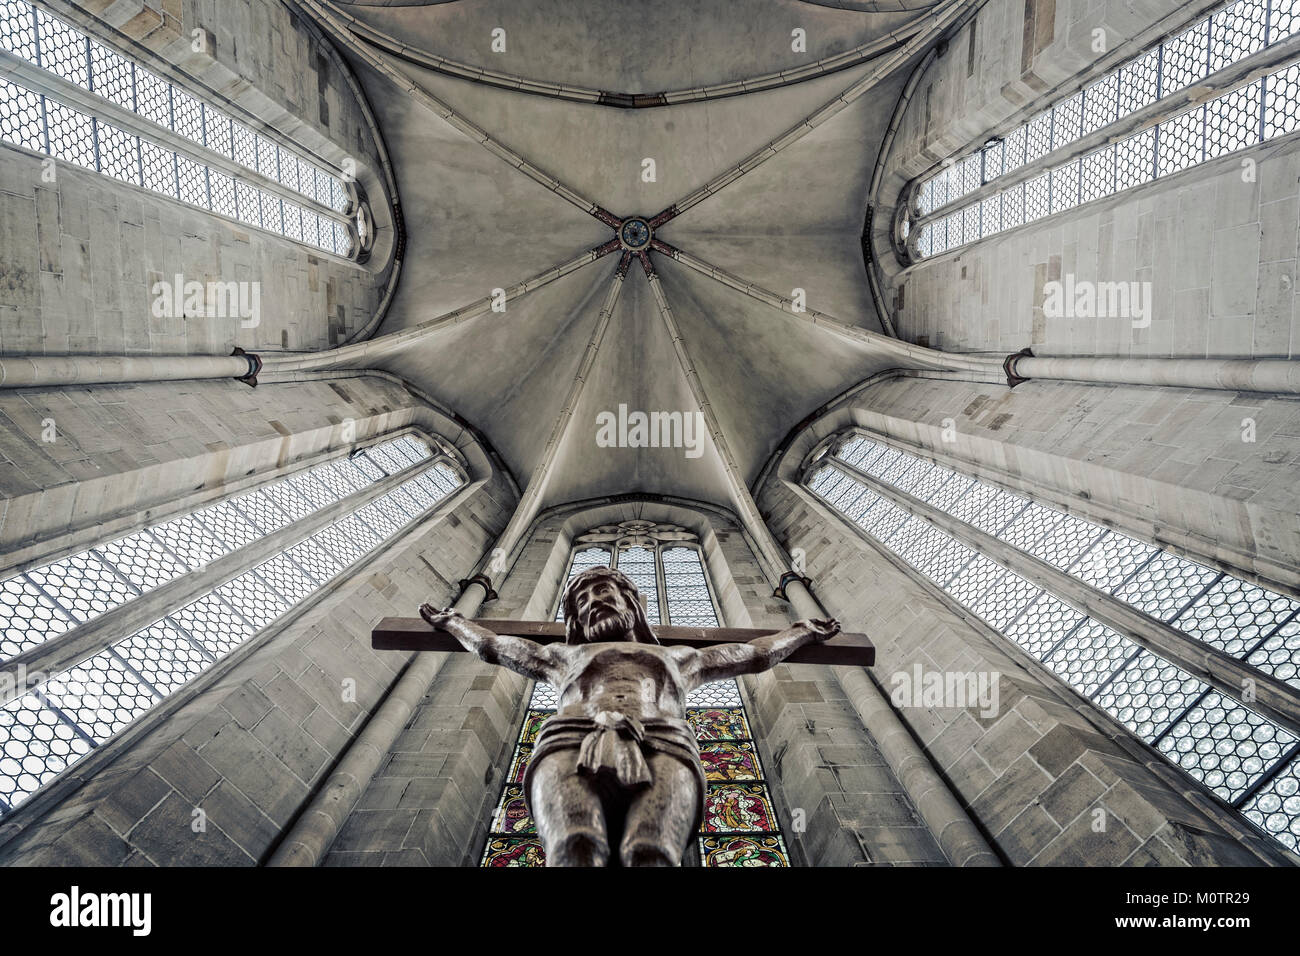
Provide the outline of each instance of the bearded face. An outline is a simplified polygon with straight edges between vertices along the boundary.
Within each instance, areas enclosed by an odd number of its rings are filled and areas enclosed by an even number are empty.
[[[595,642],[635,642],[653,644],[660,642],[652,630],[635,584],[619,571],[602,566],[582,572],[570,581],[564,593],[562,607],[566,628],[566,641],[571,644]]]
[[[574,607],[579,622],[589,642],[615,641],[632,639],[630,635],[637,622],[637,618],[628,595],[618,582],[608,577],[597,577],[581,586],[574,595]]]

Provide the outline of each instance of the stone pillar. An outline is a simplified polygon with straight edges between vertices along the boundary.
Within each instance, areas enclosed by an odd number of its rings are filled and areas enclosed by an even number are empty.
[[[950,862],[957,866],[1000,866],[1001,862],[918,744],[895,714],[889,702],[861,668],[835,667],[833,672],[856,712]],[[808,589],[804,579],[789,573],[783,579],[784,595],[799,619],[831,617]]]
[[[411,662],[339,762],[335,770],[286,833],[280,845],[268,861],[267,866],[314,866],[320,863],[348,816],[407,723],[415,707],[428,691],[446,659],[446,653],[417,653]],[[493,594],[489,580],[482,574],[463,582],[463,591],[453,607],[465,617],[474,617],[485,600]]]

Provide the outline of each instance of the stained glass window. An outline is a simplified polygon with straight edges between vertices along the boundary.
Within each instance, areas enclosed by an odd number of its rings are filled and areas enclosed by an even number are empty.
[[[42,670],[36,656],[70,630],[243,548],[354,493],[363,506],[307,535],[285,551],[200,592],[189,591],[156,620],[33,687],[15,687],[0,703],[0,818],[63,771],[313,594],[364,554],[400,533],[461,484],[461,476],[417,438],[409,435],[368,447],[349,458],[318,465],[226,500],[0,580],[0,661],[25,653],[33,676]],[[407,492],[417,489],[424,495],[419,504]],[[385,490],[373,486],[394,477]]]
[[[0,81],[0,139],[163,194],[187,204],[235,218],[341,256],[353,254],[349,229],[341,217],[351,205],[344,181],[261,134],[252,131],[212,104],[203,102],[129,58],[106,47],[40,7],[22,0],[0,0],[0,48],[132,115],[141,122],[119,129],[120,111],[113,123],[98,115],[89,115],[47,93],[25,88],[16,76]],[[263,186],[241,181],[165,145],[169,132],[183,139],[196,155],[214,154],[264,176],[286,191],[313,201],[312,209],[294,204],[291,225],[260,213],[269,203],[278,207],[282,199]]]
[[[1300,27],[1300,0],[1238,0],[1102,77],[1083,90],[1054,105],[963,160],[949,162],[918,186],[915,203],[919,221],[909,223],[920,257],[927,257],[1190,167],[1210,159],[1281,136],[1297,128],[1299,63],[1289,65],[1198,106],[1060,165],[1035,178],[1011,184],[964,208],[952,208],[984,185],[1014,176],[1020,168],[1207,78],[1242,59],[1286,39]],[[972,175],[972,165],[984,156],[983,174]],[[1000,200],[1001,216],[989,214],[990,207]]]
[[[1182,632],[1189,644],[1203,642],[1296,687],[1300,687],[1300,602],[1155,547],[1079,517],[1065,514],[865,436],[853,435],[807,477],[808,487],[848,520],[904,560],[1171,761],[1288,848],[1300,851],[1300,739],[1241,702],[1233,700],[1170,662],[962,544],[919,515],[911,515],[871,488],[872,479],[913,495],[929,507],[996,536],[1096,590]]]
[[[694,858],[685,862],[707,866],[790,866],[777,814],[736,680],[730,679],[703,685],[687,697],[686,718],[697,739],[708,786],[703,820]],[[566,581],[591,567],[615,565],[635,581],[643,594],[655,594],[654,606],[662,608],[666,623],[702,627],[719,627],[719,619],[699,550],[688,546],[633,547],[612,550],[596,547],[575,549]],[[555,688],[540,682],[535,685],[508,770],[505,786],[492,818],[481,865],[486,867],[543,866],[546,858],[527,807],[522,781],[541,725],[557,710]],[[562,607],[555,620],[563,620]]]

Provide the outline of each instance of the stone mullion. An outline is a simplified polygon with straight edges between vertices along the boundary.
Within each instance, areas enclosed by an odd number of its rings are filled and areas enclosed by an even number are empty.
[[[1274,780],[1300,753],[1300,741],[1297,742],[1284,751],[1272,767],[1249,786],[1230,803],[1233,808],[1240,809],[1264,787]]]
[[[19,84],[35,92],[85,112],[93,118],[110,122],[127,132],[160,145],[201,165],[215,168],[237,180],[290,200],[333,221],[343,221],[339,213],[310,195],[293,191],[276,180],[236,162],[223,154],[199,145],[171,129],[152,123],[143,117],[64,78],[33,65],[15,54],[0,49],[0,68]]]
[[[1276,765],[1263,775],[1231,804],[1235,807],[1242,805],[1269,780],[1271,780],[1300,749],[1300,741],[1295,747],[1283,755]],[[1243,661],[1300,614],[1299,609],[1282,619],[1274,626],[1262,632],[1258,640],[1249,646],[1239,656]],[[1201,694],[1173,720],[1152,740],[1151,744],[1154,748],[1186,715],[1203,701],[1210,691],[1208,690]]]
[[[1254,708],[1293,733],[1300,733],[1300,695],[1295,688],[1207,644],[1202,643],[1108,594],[1077,580],[1039,558],[1029,554],[910,495],[853,469],[860,481],[907,512],[925,520],[957,540],[1158,655],[1164,657],[1234,699],[1239,699],[1246,680],[1258,687]]]
[[[1174,92],[1095,131],[1049,151],[1041,157],[981,186],[957,199],[934,208],[927,214],[912,221],[911,228],[917,229],[934,222],[969,204],[1016,187],[1042,173],[1064,165],[1099,148],[1158,124],[1196,105],[1202,104],[1238,87],[1246,86],[1291,61],[1300,53],[1300,35],[1278,42],[1230,64],[1203,81]],[[1154,162],[1158,171],[1159,153],[1156,149]],[[1249,145],[1258,145],[1262,137]]]
[[[838,466],[840,473],[853,480],[858,481],[867,492],[873,490],[861,478],[871,478],[867,473],[836,456],[832,456],[828,461],[833,466]],[[1045,663],[1057,649],[1061,646],[1089,619],[1085,616],[1062,634],[1042,655],[1040,662]],[[1139,656],[1140,650],[1126,658],[1121,663],[1091,694],[1085,695],[1090,700],[1094,699],[1125,667]],[[1150,563],[1161,552],[1155,551],[1144,560],[1140,562],[1108,592],[1104,592],[1112,595]],[[961,575],[974,559],[976,555],[972,555],[951,575],[940,581],[936,581],[939,587],[947,594],[949,585]],[[1108,534],[1097,535],[1093,542],[1078,556],[1070,562],[1067,568],[1071,568],[1077,565],[1080,560],[1094,549]],[[1030,600],[999,630],[1003,634],[1028,611],[1035,601]],[[1012,518],[1000,527],[1004,529],[1029,507],[1026,505]],[[1215,582],[1211,583],[1192,599],[1187,606],[1199,599]],[[976,479],[961,497],[965,497],[980,482]],[[1045,531],[1035,538],[1036,543],[1046,537],[1049,531]],[[1163,736],[1177,721],[1173,721],[1159,736]],[[1048,589],[1043,589],[1043,592],[1052,597],[1058,596]],[[881,541],[881,546],[888,548],[888,544]],[[1224,575],[1221,574],[1215,581],[1221,580]],[[1198,696],[1197,701],[1203,698],[1204,694]],[[1192,708],[1184,708],[1183,714]],[[870,534],[863,529],[859,528],[863,533]],[[1268,634],[1271,635],[1275,629],[1271,629]],[[976,549],[976,554],[982,553]],[[1180,614],[1186,610],[1185,606]]]

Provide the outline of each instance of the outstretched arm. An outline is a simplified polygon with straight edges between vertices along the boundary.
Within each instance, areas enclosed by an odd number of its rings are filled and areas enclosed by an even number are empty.
[[[468,620],[458,612],[450,608],[440,610],[427,603],[420,606],[420,614],[431,625],[453,635],[468,650],[486,662],[501,665],[532,679],[555,683],[558,669],[563,665],[554,649],[520,637],[496,634]]]
[[[824,643],[840,631],[840,624],[834,620],[813,619],[800,621],[780,632],[746,643],[719,644],[698,652],[692,674],[697,685],[750,673],[758,673],[769,669],[780,663],[801,647],[811,643]]]

